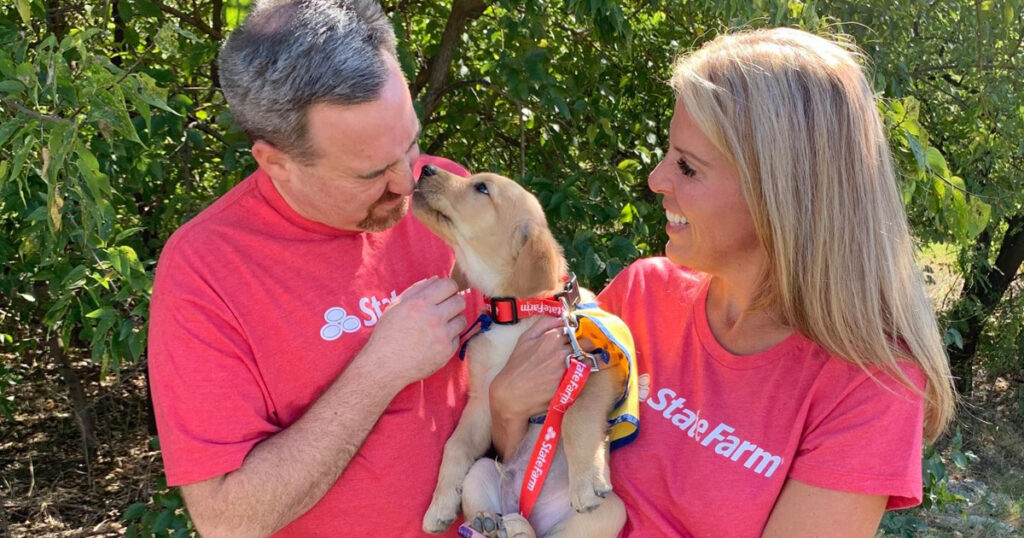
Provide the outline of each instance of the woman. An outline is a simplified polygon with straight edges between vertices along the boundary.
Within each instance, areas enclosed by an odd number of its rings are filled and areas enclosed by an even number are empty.
[[[640,260],[625,270],[599,295],[603,307],[625,319],[634,332],[641,378],[641,435],[612,456],[612,485],[626,503],[629,518],[623,536],[873,536],[884,511],[920,503],[922,434],[932,442],[949,423],[955,399],[937,325],[913,258],[913,248],[884,131],[869,85],[851,46],[792,29],[770,29],[723,35],[677,61],[671,83],[677,97],[666,156],[649,177],[649,188],[661,195],[668,219],[666,257]],[[565,355],[563,338],[554,331],[523,340],[490,390],[498,447],[515,446],[525,417],[543,410],[560,374],[557,357]]]

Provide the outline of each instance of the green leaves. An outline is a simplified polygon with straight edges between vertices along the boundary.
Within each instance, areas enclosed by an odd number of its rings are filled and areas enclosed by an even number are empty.
[[[980,197],[969,192],[967,184],[962,177],[953,174],[946,158],[937,147],[928,145],[928,134],[919,121],[919,102],[911,96],[903,99],[883,102],[880,109],[890,129],[890,140],[894,141],[895,155],[902,168],[910,174],[904,172],[902,190],[905,202],[914,212],[915,206],[923,207],[937,226],[933,240],[944,236],[951,237],[963,245],[969,244],[988,226],[992,211],[991,205]]]
[[[201,205],[238,179],[223,172],[222,156],[229,153],[239,169],[249,170],[248,157],[234,157],[246,138],[230,123],[217,124],[224,100],[204,95],[203,113],[191,118],[210,123],[210,132],[223,132],[224,145],[203,151],[208,139],[194,122],[190,126],[180,111],[191,113],[199,96],[183,87],[211,87],[209,67],[217,47],[203,42],[174,17],[169,20],[151,2],[121,3],[122,33],[110,33],[108,14],[64,13],[67,26],[61,36],[47,33],[54,25],[34,24],[16,32],[7,32],[11,21],[0,24],[0,188],[0,253],[7,258],[0,276],[0,296],[16,297],[16,316],[59,336],[72,353],[85,353],[101,366],[101,375],[116,374],[122,364],[139,360],[145,348],[145,325],[156,254],[169,233]],[[188,194],[177,189],[182,178],[197,183],[186,171],[202,173],[199,188]],[[200,72],[178,72],[184,56],[207,69],[205,81]],[[165,51],[138,38],[161,31],[158,43],[182,57],[163,56]],[[22,17],[36,8],[27,0],[16,4]],[[176,88],[176,105],[169,104],[170,88]]]
[[[161,491],[155,492],[147,503],[135,503],[126,508],[122,518],[127,524],[126,536],[136,537],[167,536],[174,538],[185,537],[194,535],[195,530],[185,510],[180,491],[176,488],[168,489],[165,484],[159,484]]]
[[[27,26],[30,22],[31,18],[31,9],[30,0],[16,0],[15,5],[23,23]]]

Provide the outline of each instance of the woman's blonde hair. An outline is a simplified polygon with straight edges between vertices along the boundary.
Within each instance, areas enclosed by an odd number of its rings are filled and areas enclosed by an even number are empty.
[[[670,84],[699,129],[739,168],[743,191],[768,259],[760,303],[778,311],[787,324],[833,353],[865,368],[875,365],[913,387],[897,365],[898,358],[915,361],[927,377],[925,435],[930,443],[944,431],[952,417],[955,399],[949,367],[932,307],[914,260],[914,250],[885,132],[870,86],[857,60],[863,56],[847,40],[830,40],[796,29],[779,28],[724,34],[677,61]]]

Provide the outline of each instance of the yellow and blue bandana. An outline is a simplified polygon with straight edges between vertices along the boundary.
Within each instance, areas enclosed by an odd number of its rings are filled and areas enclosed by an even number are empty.
[[[626,371],[626,385],[623,393],[609,414],[609,435],[612,449],[616,449],[633,441],[639,433],[639,402],[634,340],[628,326],[618,317],[601,309],[595,301],[579,305],[575,311],[579,324],[576,333],[577,338],[587,338],[607,354],[607,362],[613,362]]]

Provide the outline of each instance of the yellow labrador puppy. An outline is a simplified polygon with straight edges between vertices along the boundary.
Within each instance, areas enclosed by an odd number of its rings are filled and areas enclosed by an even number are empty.
[[[470,340],[467,353],[470,382],[469,399],[457,427],[446,444],[433,500],[422,522],[425,532],[441,533],[456,519],[460,504],[467,522],[479,517],[488,522],[485,535],[513,538],[548,537],[616,537],[626,520],[623,502],[612,492],[608,473],[607,414],[625,385],[624,375],[616,368],[593,372],[577,402],[565,414],[562,441],[529,522],[518,514],[520,485],[541,426],[533,424],[512,458],[503,464],[481,458],[492,443],[488,388],[495,375],[504,367],[518,339],[538,318],[528,317],[513,325],[496,325]],[[485,172],[466,179],[433,167],[425,168],[413,197],[413,215],[454,248],[456,255],[456,276],[488,297],[549,298],[562,289],[566,265],[561,249],[550,232],[541,207],[536,198],[511,179]]]

